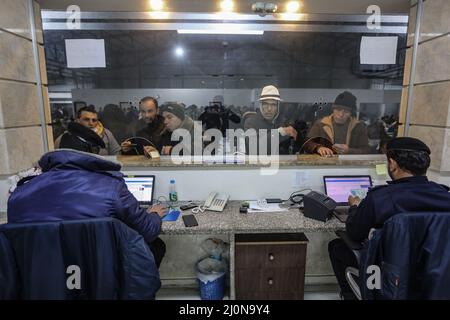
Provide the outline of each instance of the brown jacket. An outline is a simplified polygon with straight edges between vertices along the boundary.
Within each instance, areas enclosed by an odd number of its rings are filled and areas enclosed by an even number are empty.
[[[367,129],[365,125],[354,117],[351,117],[348,127],[346,139],[346,143],[349,147],[349,154],[364,154],[369,152],[368,139]],[[334,145],[335,141],[334,140],[333,119],[331,115],[316,121],[311,128],[308,134],[308,137],[321,137],[330,140]],[[314,153],[319,145],[315,144],[311,144],[306,147],[307,152]]]

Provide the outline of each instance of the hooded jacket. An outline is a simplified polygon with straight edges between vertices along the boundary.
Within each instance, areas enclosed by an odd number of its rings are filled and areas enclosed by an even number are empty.
[[[244,130],[246,131],[249,129],[255,129],[258,136],[259,136],[258,130],[262,129],[269,131],[267,137],[267,154],[271,154],[271,143],[272,135],[270,130],[275,130],[282,126],[279,120],[279,111],[273,120],[268,120],[264,118],[260,110],[258,109],[255,114],[250,114],[246,119],[244,125]],[[281,136],[278,132],[273,134],[278,135],[280,145],[285,144],[289,140],[290,136]],[[284,152],[280,146],[279,150],[279,154],[288,153]],[[249,146],[247,146],[247,153],[249,153]],[[259,150],[257,154],[260,154]]]
[[[54,144],[56,149],[63,148],[72,148],[76,150],[94,153],[98,152],[92,152],[85,147],[81,145],[76,137],[77,136],[89,141],[100,147],[98,154],[103,155],[116,155],[120,153],[121,148],[111,131],[107,129],[99,122],[95,132],[75,122],[70,122],[67,131],[56,139]],[[101,140],[98,142],[94,141],[96,140]],[[94,137],[98,135],[98,138]]]
[[[20,181],[17,187],[8,200],[8,223],[40,222],[46,222],[111,217],[116,217],[143,236],[146,242],[150,243],[160,234],[162,220],[157,213],[148,214],[139,204],[135,197],[129,192],[120,171],[120,164],[106,160],[102,157],[82,152],[62,149],[47,153],[40,159],[39,164],[43,173],[24,183]]]

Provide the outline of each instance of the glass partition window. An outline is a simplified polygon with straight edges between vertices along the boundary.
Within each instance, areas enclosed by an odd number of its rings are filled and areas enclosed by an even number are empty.
[[[174,151],[177,144],[171,139],[177,138],[185,144],[180,153],[203,154],[207,145],[218,142],[212,154],[235,153],[257,154],[261,153],[286,154],[317,153],[319,147],[327,147],[335,153],[380,153],[384,143],[397,134],[406,45],[406,34],[383,34],[382,37],[396,37],[397,47],[393,64],[361,64],[361,42],[364,37],[377,35],[352,32],[291,32],[275,31],[249,35],[181,34],[174,30],[45,30],[44,37],[54,135],[58,146],[69,141],[62,138],[73,121],[99,134],[106,144],[101,154],[131,154],[144,152],[143,145],[151,146],[164,155]],[[67,39],[103,40],[105,65],[100,67],[69,67],[68,50],[93,50],[87,41],[74,48],[67,45]],[[183,133],[175,134],[178,129],[184,129],[192,136],[190,142]],[[307,146],[309,139],[321,137],[327,141],[313,140],[319,144]],[[193,144],[194,136],[201,138],[201,148]],[[125,150],[121,144],[127,140],[130,144]],[[267,141],[267,148],[260,146],[262,140]],[[83,123],[88,117],[95,118]]]

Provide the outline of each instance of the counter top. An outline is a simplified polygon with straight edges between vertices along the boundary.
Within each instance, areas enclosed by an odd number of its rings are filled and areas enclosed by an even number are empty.
[[[278,233],[301,232],[317,232],[343,230],[346,226],[335,218],[324,223],[319,221],[304,217],[303,213],[296,209],[291,209],[287,212],[267,213],[251,213],[243,214],[239,213],[240,201],[229,201],[223,212],[218,212],[206,211],[202,213],[194,214],[198,222],[198,227],[185,228],[181,215],[191,214],[191,210],[183,211],[175,222],[163,222],[162,228],[163,234],[216,234],[239,233]]]
[[[140,167],[155,167],[196,168],[200,167],[205,168],[228,168],[232,169],[247,168],[256,168],[269,167],[268,159],[264,162],[252,157],[247,157],[238,159],[232,158],[216,158],[209,157],[202,160],[201,157],[186,158],[184,162],[180,164],[172,161],[171,157],[162,157],[158,159],[150,159],[144,156],[130,156],[120,155],[116,158],[125,168]],[[322,157],[318,155],[304,155],[282,156],[277,157],[271,161],[276,163],[281,167],[314,166],[343,166],[360,167],[374,166],[380,164],[386,163],[385,155],[375,154],[373,155],[347,155],[328,157]]]

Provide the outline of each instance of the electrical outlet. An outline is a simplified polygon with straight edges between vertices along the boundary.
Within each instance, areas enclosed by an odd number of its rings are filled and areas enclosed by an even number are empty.
[[[295,172],[293,179],[292,187],[294,188],[298,188],[303,187],[305,186],[308,178],[308,176],[307,172],[303,171],[297,171],[299,172]]]

